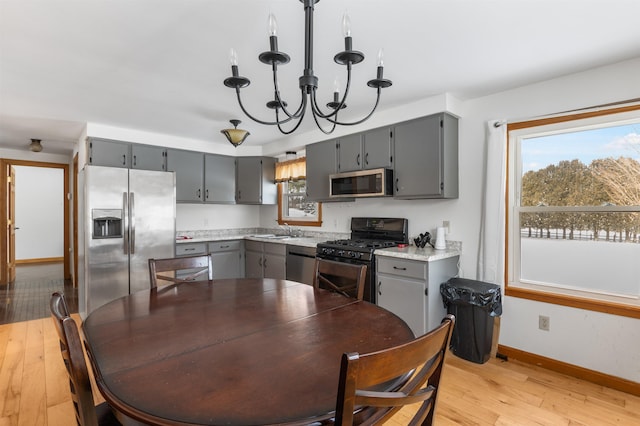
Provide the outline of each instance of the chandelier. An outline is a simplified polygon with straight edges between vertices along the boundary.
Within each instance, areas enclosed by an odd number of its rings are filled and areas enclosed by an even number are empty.
[[[313,22],[314,4],[321,0],[299,0],[304,4],[305,20],[305,55],[303,75],[299,77],[299,85],[301,93],[301,99],[297,108],[293,110],[287,108],[287,102],[281,98],[277,75],[278,65],[284,65],[290,61],[290,57],[286,53],[278,51],[277,34],[277,25],[274,15],[270,13],[268,22],[269,30],[270,50],[262,53],[258,57],[261,62],[272,67],[274,87],[274,99],[267,102],[266,106],[275,111],[275,121],[264,121],[257,118],[248,112],[241,100],[240,90],[250,85],[250,79],[239,75],[236,50],[231,49],[230,54],[232,76],[224,80],[225,86],[235,89],[239,105],[242,110],[249,118],[263,125],[276,125],[282,134],[291,134],[300,126],[309,105],[315,122],[319,129],[326,134],[332,133],[338,125],[356,125],[368,120],[377,108],[380,99],[381,89],[392,85],[391,81],[383,78],[383,60],[382,49],[378,54],[377,77],[367,82],[368,86],[376,89],[377,93],[375,104],[369,113],[361,119],[353,122],[342,122],[338,120],[338,113],[347,106],[346,101],[351,85],[351,75],[352,65],[360,63],[364,60],[364,53],[352,49],[352,40],[349,16],[345,14],[342,22],[345,44],[345,50],[335,55],[334,60],[337,64],[347,66],[347,80],[343,96],[341,97],[336,79],[332,101],[326,104],[328,109],[324,113],[317,103],[316,92],[318,85],[318,77],[314,75],[313,64]],[[282,125],[293,121],[293,127],[287,130]],[[328,122],[328,129],[323,128],[321,119]]]

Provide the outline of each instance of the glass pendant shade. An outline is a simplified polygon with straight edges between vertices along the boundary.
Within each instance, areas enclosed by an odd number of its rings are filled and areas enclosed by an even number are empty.
[[[236,147],[243,143],[244,141],[250,134],[247,130],[237,129],[237,126],[242,122],[239,120],[229,120],[234,125],[234,129],[225,129],[221,131],[226,137],[230,143]]]

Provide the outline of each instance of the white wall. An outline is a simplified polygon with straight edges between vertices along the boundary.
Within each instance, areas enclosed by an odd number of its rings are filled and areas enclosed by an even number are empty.
[[[16,237],[15,256],[16,260],[51,258],[60,258],[64,256],[64,174],[62,169],[24,166],[14,166],[16,178],[15,188],[16,192],[15,199],[16,227]]]

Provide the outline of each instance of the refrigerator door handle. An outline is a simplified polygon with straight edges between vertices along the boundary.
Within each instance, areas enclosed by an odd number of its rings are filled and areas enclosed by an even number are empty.
[[[128,233],[129,225],[129,212],[128,203],[129,205],[128,197],[128,193],[123,191],[123,214],[124,222],[123,254],[128,255],[129,253],[129,231]]]
[[[132,191],[130,194],[130,235],[130,253],[133,254],[135,253],[135,205],[134,194]]]

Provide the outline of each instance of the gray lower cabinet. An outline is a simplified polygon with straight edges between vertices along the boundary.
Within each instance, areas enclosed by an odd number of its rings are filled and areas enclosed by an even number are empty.
[[[193,203],[202,202],[204,195],[203,187],[204,165],[204,157],[202,153],[192,151],[173,149],[167,149],[167,170],[175,172],[176,188],[176,202],[188,202]]]
[[[229,241],[208,242],[209,253],[211,254],[213,267],[213,275],[215,279],[228,278],[238,278],[244,276],[244,255],[243,257],[244,247],[243,240],[233,240]]]
[[[198,255],[203,255],[207,254],[207,243],[203,242],[199,243],[186,243],[176,244],[175,251],[177,257],[182,257]],[[184,277],[189,275],[197,271],[197,269],[192,270],[185,270],[177,272],[177,278]]]
[[[377,304],[382,307],[394,313],[407,323],[417,337],[438,326],[446,313],[439,290],[441,284],[457,274],[457,268],[458,256],[434,261],[419,261],[380,256],[376,256],[377,276]]]
[[[277,188],[275,182],[275,163],[276,159],[271,157],[236,157],[236,195],[235,200],[237,204],[277,204]]]
[[[329,200],[330,189],[329,182],[329,175],[337,172],[337,154],[336,141],[332,140],[313,144],[306,146],[306,171],[307,199],[311,201],[325,201]]]
[[[458,198],[458,119],[446,112],[429,116],[397,124],[394,129],[395,159],[394,176],[395,180],[394,197],[405,199],[434,198]]]
[[[205,154],[204,159],[205,163],[204,168],[204,201],[207,203],[230,204],[235,203],[236,182],[235,157],[211,154]]]
[[[245,250],[246,254],[245,261],[245,273],[247,278],[267,278],[286,279],[286,244],[274,243],[266,243],[254,241],[245,241]]]

